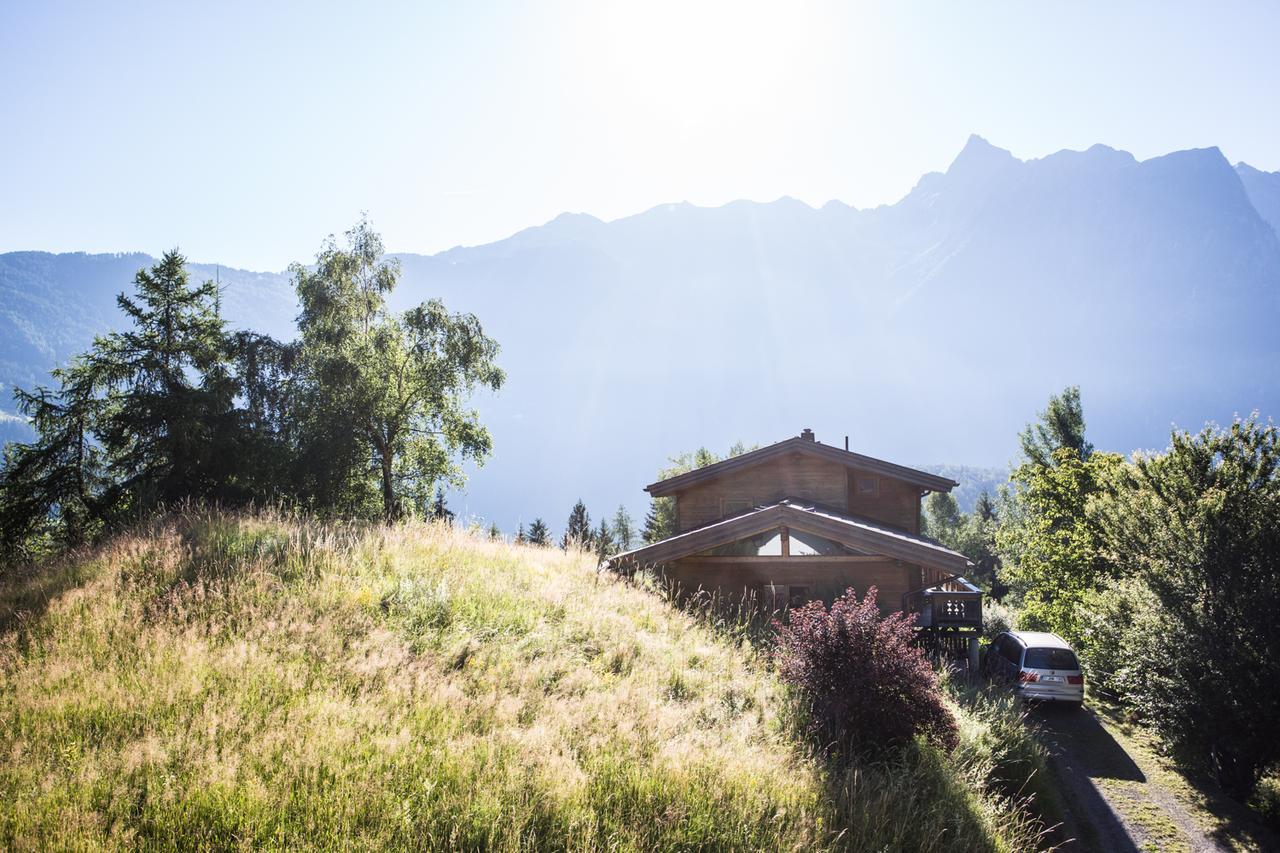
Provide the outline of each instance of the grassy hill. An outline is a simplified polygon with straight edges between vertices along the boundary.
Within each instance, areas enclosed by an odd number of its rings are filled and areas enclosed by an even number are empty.
[[[399,847],[465,849],[1028,849],[1039,826],[992,782],[1023,735],[1005,733],[998,716],[960,709],[965,744],[949,757],[924,746],[838,774],[817,761],[797,731],[786,693],[753,647],[673,609],[650,591],[597,574],[588,556],[483,541],[446,527],[330,525],[287,519],[191,513],[165,520],[49,566],[2,570],[0,600],[0,847],[10,849],[85,847]]]

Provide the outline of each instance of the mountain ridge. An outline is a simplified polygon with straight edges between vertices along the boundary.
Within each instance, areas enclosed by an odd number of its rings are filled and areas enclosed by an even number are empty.
[[[473,311],[501,344],[511,380],[501,395],[478,401],[495,435],[495,456],[459,500],[507,528],[540,514],[553,522],[581,495],[598,510],[624,500],[635,514],[644,510],[640,487],[675,452],[741,440],[767,442],[811,426],[823,434],[853,434],[860,450],[892,459],[954,459],[990,467],[1011,458],[1017,431],[1054,391],[1081,383],[1097,444],[1123,450],[1164,445],[1171,423],[1191,428],[1256,408],[1277,411],[1277,346],[1269,338],[1280,299],[1280,175],[1229,163],[1218,148],[1193,149],[1143,160],[1101,144],[1024,161],[974,134],[946,171],[927,173],[895,204],[860,209],[835,199],[816,207],[786,196],[767,203],[741,199],[713,207],[671,202],[607,222],[585,213],[565,213],[499,241],[430,254],[398,253],[405,277],[392,302],[400,308],[437,295],[453,310]],[[30,384],[112,322],[115,298],[148,255],[0,254],[0,384]],[[229,321],[287,337],[296,311],[287,275],[193,263],[193,275],[221,278]]]

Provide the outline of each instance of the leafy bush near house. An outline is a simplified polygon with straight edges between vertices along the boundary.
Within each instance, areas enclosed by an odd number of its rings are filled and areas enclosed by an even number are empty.
[[[1128,697],[1182,765],[1210,773],[1230,795],[1247,802],[1258,782],[1280,759],[1280,690],[1280,630],[1271,616],[1280,606],[1280,429],[1254,418],[1223,428],[1210,427],[1195,435],[1175,432],[1168,452],[1154,456],[1139,456],[1118,471],[1111,500],[1094,502],[1091,525],[1107,545],[1103,554],[1110,576],[1136,578],[1150,590],[1150,601],[1158,603],[1158,618],[1144,630],[1133,630],[1125,653],[1134,656],[1135,677]],[[1136,608],[1135,624],[1157,608]]]
[[[919,647],[913,641],[913,617],[897,613],[882,617],[876,603],[877,589],[872,586],[860,602],[851,588],[827,609],[819,600],[790,611],[787,625],[779,623],[776,656],[779,672],[785,680],[797,688],[809,705],[811,727],[824,743],[839,743],[860,754],[886,745],[906,743],[919,734],[946,748],[956,744],[957,726],[941,698],[937,676]]]
[[[1016,612],[1006,604],[989,599],[983,601],[982,626],[982,639],[987,642],[991,642],[999,634],[1012,630],[1016,623]]]
[[[1257,786],[1253,796],[1248,805],[1259,817],[1266,826],[1273,831],[1280,832],[1280,775],[1274,775],[1262,779]]]

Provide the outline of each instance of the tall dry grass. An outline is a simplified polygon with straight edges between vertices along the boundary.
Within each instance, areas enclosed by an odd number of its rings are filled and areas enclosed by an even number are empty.
[[[444,526],[325,524],[277,515],[243,516],[195,511],[161,520],[97,549],[31,570],[6,569],[0,597],[0,846],[7,849],[94,848],[341,848],[650,850],[655,849],[1024,849],[1034,833],[944,756],[923,746],[893,761],[835,774],[814,759],[794,730],[790,700],[752,645],[680,612],[644,590],[596,573],[591,557],[480,540]]]

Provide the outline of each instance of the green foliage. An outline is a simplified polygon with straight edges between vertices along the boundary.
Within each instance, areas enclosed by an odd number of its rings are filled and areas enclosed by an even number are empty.
[[[617,548],[613,530],[605,519],[601,519],[599,526],[593,533],[591,543],[597,558],[602,560],[615,552]]]
[[[961,512],[957,501],[950,493],[933,492],[926,499],[922,515],[923,534],[934,538],[944,545],[963,554],[973,562],[974,568],[965,576],[999,599],[1008,590],[998,576],[999,559],[996,553],[996,535],[999,525],[994,503],[985,491],[981,494],[974,512],[969,514]]]
[[[0,516],[4,521],[4,547],[12,554],[44,535],[59,545],[74,544],[107,525],[186,498],[206,498],[229,502],[246,498],[242,421],[233,404],[239,387],[230,369],[231,350],[218,309],[218,292],[215,283],[190,284],[183,255],[170,251],[153,268],[136,273],[134,296],[119,295],[118,306],[132,322],[132,328],[97,338],[89,352],[54,374],[59,390],[17,391],[17,404],[32,420],[37,440],[9,447],[0,481]]]
[[[1011,477],[1015,488],[1007,495],[1003,522],[997,534],[997,546],[1003,562],[1002,576],[1021,601],[1020,628],[1053,631],[1073,641],[1079,639],[1078,609],[1084,597],[1112,575],[1109,565],[1101,558],[1102,537],[1086,510],[1091,501],[1105,498],[1108,481],[1123,467],[1123,460],[1117,454],[1095,453],[1083,461],[1071,447],[1054,450],[1050,467],[1029,463],[1020,466]]]
[[[593,533],[589,514],[583,501],[579,499],[572,508],[561,543],[561,548],[567,550],[571,548],[590,549],[593,541]]]
[[[954,548],[964,518],[954,497],[949,492],[931,492],[925,500],[924,515],[924,533],[945,545]]]
[[[528,545],[540,547],[546,547],[550,545],[550,532],[548,527],[544,521],[540,518],[535,518],[529,527],[528,536]]]
[[[1084,437],[1085,426],[1078,388],[1069,388],[1060,396],[1051,397],[1048,409],[1040,414],[1039,422],[1028,426],[1021,436],[1024,459],[1011,475],[1009,489],[1003,491],[995,544],[1001,560],[1000,579],[1009,585],[1021,605],[1019,626],[1026,630],[1051,630],[1073,641],[1080,639],[1079,608],[1084,597],[1112,575],[1100,554],[1101,534],[1086,511],[1092,501],[1105,499],[1109,483],[1123,466],[1123,460],[1116,454],[1096,453]]]
[[[5,447],[3,478],[0,482],[0,549],[9,554],[39,548],[50,540],[77,545],[102,526],[107,486],[105,455],[95,439],[93,431],[103,405],[95,391],[92,373],[81,359],[69,366],[52,372],[61,385],[57,392],[41,387],[30,393],[20,389],[15,393],[20,411],[29,418],[38,435],[34,443],[12,443]]]
[[[658,472],[658,480],[668,479],[757,449],[758,445],[749,446],[739,440],[733,443],[724,457],[720,457],[703,446],[691,453],[687,452],[669,458],[669,464]],[[646,516],[642,537],[645,544],[652,544],[675,535],[677,531],[675,498],[667,497],[652,498],[650,508]]]
[[[1078,385],[1066,388],[1061,395],[1051,395],[1046,411],[1038,413],[1038,422],[1028,425],[1019,437],[1021,452],[1026,463],[1041,468],[1050,467],[1055,464],[1054,454],[1061,449],[1070,450],[1079,460],[1086,460],[1093,453],[1093,446],[1085,438],[1086,427]]]
[[[472,315],[448,314],[440,302],[431,301],[399,314],[387,310],[386,298],[397,282],[398,266],[384,260],[381,239],[364,220],[349,232],[346,249],[329,240],[312,268],[295,265],[293,271],[302,308],[299,341],[288,345],[251,332],[227,332],[220,315],[217,285],[190,283],[184,257],[175,250],[135,276],[133,293],[117,299],[131,326],[96,339],[91,350],[53,374],[59,387],[16,392],[17,403],[37,433],[35,441],[8,447],[0,477],[0,549],[13,557],[73,545],[162,507],[193,499],[233,505],[289,502],[327,515],[396,518],[411,510],[426,513],[434,485],[461,482],[462,461],[482,462],[491,447],[488,433],[464,403],[475,390],[500,388],[504,376],[494,362],[498,350]],[[435,517],[450,518],[439,490]]]
[[[636,535],[632,518],[623,505],[619,505],[613,519],[611,527],[615,546],[620,551],[631,550],[635,542]]]
[[[1224,429],[1208,427],[1197,435],[1175,432],[1166,454],[1138,457],[1116,477],[1113,500],[1091,507],[1106,540],[1105,561],[1113,575],[1139,578],[1159,604],[1159,615],[1142,630],[1151,639],[1129,649],[1136,659],[1130,697],[1172,751],[1185,764],[1211,772],[1231,795],[1246,800],[1263,774],[1280,759],[1280,689],[1280,623],[1270,616],[1280,611],[1280,430],[1253,417]],[[1136,626],[1144,610],[1137,608]]]
[[[456,514],[448,508],[443,487],[437,486],[435,492],[428,514],[428,517],[436,521],[452,524]]]
[[[497,344],[485,336],[477,319],[469,314],[449,314],[437,299],[398,314],[389,310],[385,301],[398,282],[399,263],[383,260],[383,243],[364,220],[347,233],[347,247],[341,249],[332,238],[322,248],[313,267],[292,266],[300,303],[301,364],[305,375],[303,453],[307,490],[322,506],[342,513],[366,513],[376,491],[384,518],[397,518],[410,508],[424,509],[434,485],[441,481],[461,483],[461,460],[483,461],[490,449],[490,437],[473,410],[465,409],[463,401],[478,388],[500,389],[505,375],[496,365]]]
[[[677,527],[676,510],[676,504],[674,498],[668,497],[651,498],[650,506],[645,518],[645,523],[642,532],[642,539],[645,544],[652,544],[675,535]]]
[[[1143,655],[1138,654],[1139,648],[1154,644],[1153,653],[1158,656],[1167,629],[1159,602],[1143,579],[1135,576],[1122,576],[1085,595],[1081,601],[1079,613],[1079,635],[1076,641],[1076,648],[1087,668],[1091,689],[1113,699],[1129,710],[1137,710],[1136,700],[1140,689]]]

